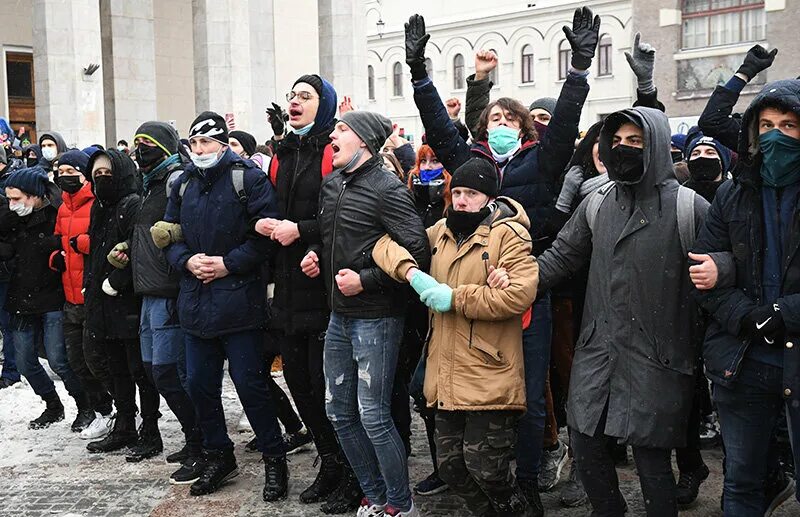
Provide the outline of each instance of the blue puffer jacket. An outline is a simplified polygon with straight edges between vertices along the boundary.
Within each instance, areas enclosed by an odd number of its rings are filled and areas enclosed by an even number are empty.
[[[266,285],[262,278],[262,266],[275,246],[268,238],[256,235],[251,230],[255,220],[267,217],[279,218],[277,197],[266,175],[251,162],[240,158],[228,148],[217,165],[202,172],[191,163],[174,185],[166,210],[165,221],[181,223],[184,241],[170,245],[166,250],[168,260],[181,274],[178,308],[181,325],[187,332],[205,339],[265,326]],[[222,256],[230,275],[205,284],[189,273],[185,266],[188,259],[199,252],[210,256]],[[233,186],[231,171],[235,164],[244,168],[244,188],[247,195],[246,205],[240,202]],[[187,183],[183,196],[179,195],[182,183]]]
[[[503,172],[500,195],[512,198],[523,206],[531,222],[530,234],[533,241],[533,254],[538,255],[550,246],[559,228],[550,221],[556,215],[555,202],[559,192],[557,182],[573,154],[582,107],[589,92],[589,86],[586,77],[570,73],[565,81],[550,123],[544,137],[538,142],[526,142],[508,162]],[[447,171],[454,171],[471,157],[477,155],[495,162],[487,142],[477,142],[470,147],[460,136],[431,80],[427,78],[414,83],[414,98],[425,128],[427,141]]]

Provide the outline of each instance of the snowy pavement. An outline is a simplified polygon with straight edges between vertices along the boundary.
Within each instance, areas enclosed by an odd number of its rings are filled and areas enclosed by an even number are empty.
[[[264,474],[259,455],[245,452],[243,447],[251,437],[250,433],[238,433],[237,428],[242,411],[230,381],[226,376],[223,396],[231,437],[235,443],[240,475],[211,496],[196,498],[188,495],[188,486],[171,486],[166,480],[176,466],[165,464],[163,456],[137,464],[126,463],[124,454],[92,455],[85,451],[86,442],[70,431],[69,426],[77,411],[59,380],[55,383],[66,407],[67,419],[44,430],[28,430],[27,423],[42,412],[44,405],[25,382],[0,391],[0,517],[47,516],[187,516],[191,517],[249,515],[297,517],[322,515],[318,505],[302,505],[297,502],[298,494],[312,481],[315,474],[313,450],[290,456],[290,496],[285,502],[265,504],[261,498]],[[701,488],[701,495],[696,505],[680,515],[696,517],[720,516],[721,467],[719,450],[703,452],[712,475]],[[420,419],[415,417],[413,443],[414,452],[410,460],[410,477],[412,485],[430,474],[430,462],[424,430]],[[445,494],[414,499],[423,515],[460,517],[468,515],[456,497]],[[619,469],[621,486],[630,505],[629,516],[645,515],[633,465]],[[164,415],[160,423],[166,454],[181,448],[182,440],[178,423],[163,401],[160,409]],[[567,510],[559,506],[557,489],[542,496],[548,516],[589,516],[589,506]],[[800,515],[800,505],[791,498],[774,516],[783,517]]]

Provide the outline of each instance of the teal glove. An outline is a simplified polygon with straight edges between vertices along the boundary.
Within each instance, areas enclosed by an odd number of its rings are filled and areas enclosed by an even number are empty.
[[[420,295],[428,289],[438,286],[440,284],[433,277],[425,273],[420,270],[418,270],[413,276],[410,283],[411,287]]]
[[[442,313],[449,312],[452,308],[453,289],[446,284],[441,283],[426,290],[421,294],[420,299],[426,306],[436,312]]]

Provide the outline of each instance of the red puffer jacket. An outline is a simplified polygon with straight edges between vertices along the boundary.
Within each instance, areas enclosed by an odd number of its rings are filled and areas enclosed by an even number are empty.
[[[95,199],[91,189],[91,185],[87,182],[76,194],[70,194],[64,191],[62,195],[63,203],[59,209],[55,227],[54,234],[61,237],[61,244],[64,255],[65,271],[63,266],[59,267],[55,255],[62,252],[58,251],[51,256],[50,263],[50,268],[62,272],[62,280],[66,301],[73,304],[80,305],[84,304],[83,285],[84,260],[90,249],[89,228],[91,207]]]

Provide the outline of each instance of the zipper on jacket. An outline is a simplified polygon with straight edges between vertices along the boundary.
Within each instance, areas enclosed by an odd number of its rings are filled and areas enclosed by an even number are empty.
[[[342,189],[337,199],[334,214],[333,229],[331,245],[331,252],[330,263],[332,279],[331,280],[330,309],[334,311],[334,295],[336,286],[335,283],[336,272],[334,270],[334,254],[336,242],[336,234],[338,215],[340,204],[346,189],[347,179],[343,179]]]

